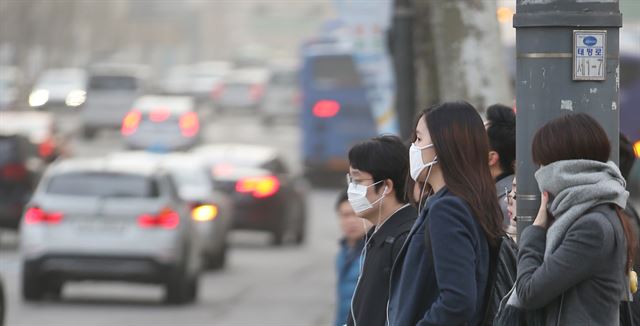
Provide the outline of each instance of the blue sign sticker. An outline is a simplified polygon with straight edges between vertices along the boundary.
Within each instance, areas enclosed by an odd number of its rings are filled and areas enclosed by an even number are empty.
[[[597,38],[593,36],[587,36],[583,38],[583,43],[588,46],[593,46],[597,44]]]

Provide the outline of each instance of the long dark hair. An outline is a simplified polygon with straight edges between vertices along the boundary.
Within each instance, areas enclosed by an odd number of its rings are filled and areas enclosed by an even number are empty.
[[[582,159],[597,161],[605,163],[609,160],[611,146],[605,131],[599,123],[589,115],[582,113],[568,114],[549,122],[536,132],[532,144],[532,154],[533,162],[538,165],[547,165],[557,161]],[[615,206],[614,208],[622,225],[627,244],[627,254],[626,269],[630,270],[635,251],[635,236],[629,222],[629,218],[624,212],[622,207]]]
[[[474,107],[466,102],[447,102],[429,108],[421,112],[417,121],[424,117],[437,155],[447,189],[451,192],[465,201],[470,207],[475,217],[481,226],[490,244],[495,245],[499,236],[504,234],[502,226],[502,214],[499,206],[494,183],[488,165],[489,144],[487,134],[482,120]],[[414,133],[412,142],[417,138]]]

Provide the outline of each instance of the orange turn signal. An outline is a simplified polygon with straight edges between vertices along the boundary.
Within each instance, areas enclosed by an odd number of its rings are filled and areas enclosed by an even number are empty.
[[[201,222],[210,221],[215,219],[218,215],[219,211],[217,205],[202,205],[195,207],[192,211],[192,216],[193,220]]]

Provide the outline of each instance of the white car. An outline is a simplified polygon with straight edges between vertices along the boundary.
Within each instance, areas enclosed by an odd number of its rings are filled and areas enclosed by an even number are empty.
[[[80,69],[67,68],[65,69],[54,69],[46,70],[40,77],[35,84],[29,96],[29,106],[33,108],[40,108],[52,106],[79,107],[83,105],[86,100],[87,82],[87,75],[85,71]]]
[[[214,102],[217,108],[221,111],[230,112],[238,110],[248,110],[253,113],[257,113],[256,111],[262,105],[265,93],[265,87],[270,75],[269,70],[258,68],[243,68],[231,72],[226,76],[218,87],[213,93]]]
[[[179,96],[156,96],[150,95],[142,97],[135,101],[133,108],[123,119],[121,132],[127,147],[131,149],[138,149],[164,153],[165,152],[189,149],[201,141],[200,119],[198,114],[195,110],[195,105],[192,98]]]
[[[151,160],[151,164],[159,164],[169,172],[176,184],[180,198],[186,202],[191,211],[191,216],[196,225],[198,240],[201,244],[203,263],[203,269],[222,269],[226,262],[228,247],[228,238],[233,225],[234,208],[230,196],[218,188],[210,173],[208,164],[198,156],[188,153],[157,154],[140,151],[129,151],[109,154],[109,158],[116,160],[122,164],[129,162],[135,162],[140,163]]]
[[[91,139],[101,130],[117,130],[121,125],[123,119],[132,107],[134,101],[141,95],[144,90],[144,74],[133,68],[105,68],[92,70],[89,80],[88,95],[87,101],[82,111],[83,135],[86,139]]]
[[[188,206],[179,198],[177,187],[168,173],[155,164],[148,162],[120,162],[116,159],[75,159],[54,163],[45,174],[25,211],[20,231],[20,248],[23,259],[22,290],[23,298],[28,301],[41,300],[45,294],[60,296],[64,282],[89,280],[120,281],[160,284],[166,288],[166,301],[170,303],[182,303],[195,301],[200,268],[200,250],[193,221]]]

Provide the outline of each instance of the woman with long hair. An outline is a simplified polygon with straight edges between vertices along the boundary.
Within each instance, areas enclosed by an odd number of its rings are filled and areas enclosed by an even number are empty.
[[[533,139],[532,154],[534,163],[540,166],[535,175],[542,195],[540,209],[532,226],[525,229],[519,240],[520,248],[516,288],[517,298],[524,309],[542,309],[547,325],[618,325],[620,302],[629,296],[629,272],[634,250],[634,235],[623,212],[628,196],[624,180],[617,166],[609,160],[611,147],[604,129],[591,117],[585,114],[569,114],[551,121],[538,130]]]
[[[390,298],[387,309],[388,324],[393,326],[416,325],[478,325],[482,322],[485,292],[489,276],[490,248],[504,232],[502,228],[502,215],[487,161],[489,150],[488,138],[481,118],[473,106],[465,102],[450,102],[434,106],[423,111],[418,117],[410,151],[410,175],[417,183],[416,187],[422,194],[412,194],[410,198],[419,199],[420,213],[393,267],[391,274]],[[422,198],[429,197],[424,204]]]

